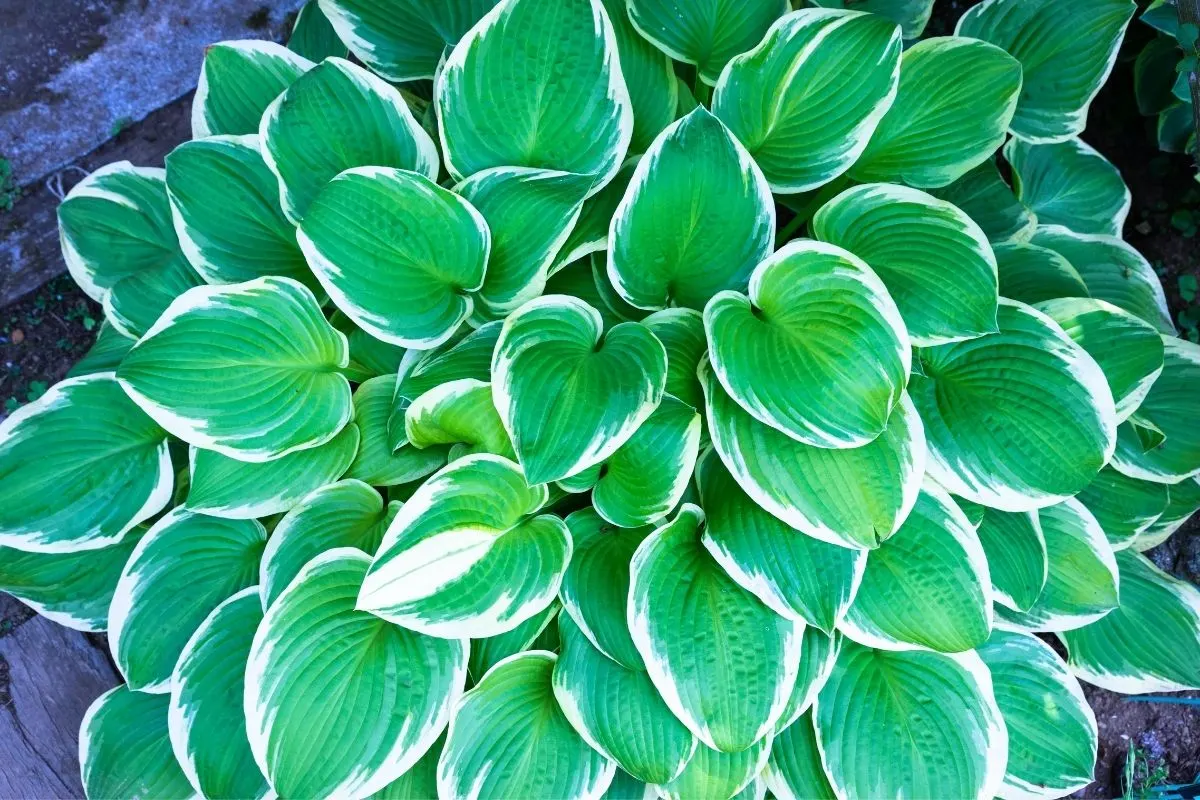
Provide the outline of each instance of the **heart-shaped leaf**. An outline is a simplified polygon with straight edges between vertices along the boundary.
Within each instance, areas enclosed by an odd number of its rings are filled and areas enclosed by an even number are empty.
[[[433,78],[446,49],[452,46],[496,4],[496,0],[394,0],[320,0],[320,5],[340,38],[364,64],[389,81],[402,82]]]
[[[297,13],[292,29],[287,40],[287,49],[311,60],[318,61],[330,56],[346,58],[348,50],[339,38],[325,12],[321,9],[319,0],[307,0]]]
[[[272,101],[302,75],[315,66],[313,62],[297,53],[274,42],[247,40],[219,42],[206,48],[191,111],[192,138],[197,139],[217,135],[241,135],[257,133],[263,114]]]
[[[830,449],[808,446],[753,418],[729,396],[705,363],[699,370],[705,392],[709,429],[716,452],[747,495],[772,515],[805,534],[839,546],[866,549],[875,547],[898,528],[916,500],[925,466],[926,447],[922,426],[910,399],[903,395],[884,432],[871,443],[852,449]]]
[[[1116,416],[1112,396],[1099,365],[1048,317],[1026,305],[1001,298],[997,317],[999,332],[968,341],[921,349],[919,356],[923,375],[913,374],[908,389],[923,421],[929,446],[929,473],[936,481],[958,495],[987,506],[1010,511],[1030,510],[1056,503],[1087,486],[1110,457],[1115,443]]]
[[[765,511],[742,490],[714,452],[709,451],[698,462],[696,478],[706,517],[703,545],[730,577],[778,614],[803,621],[830,634],[849,606],[861,580],[867,557],[866,551],[836,546],[803,534]]]
[[[627,618],[633,638],[653,683],[674,715],[705,745],[726,752],[742,752],[772,732],[793,690],[800,660],[803,623],[781,617],[729,578],[702,545],[703,512],[695,505],[685,504],[677,517],[644,540],[633,557]]]
[[[129,399],[109,372],[69,379],[53,386],[38,399],[14,412],[0,426],[0,546],[45,553],[67,553],[105,547],[121,541],[137,524],[155,515],[170,501],[174,476],[165,432]]]
[[[374,74],[343,59],[329,58],[302,76],[267,108],[259,128],[264,158],[278,178],[284,213],[295,223],[301,222],[318,193],[338,174],[352,168],[370,166],[414,171],[433,180],[439,173],[439,157],[437,147],[412,114],[398,91]]]
[[[898,182],[921,188],[946,186],[986,162],[1003,142],[1015,111],[1022,82],[1021,64],[1001,48],[978,40],[955,36],[926,39],[906,49],[901,60],[899,84],[894,103],[880,121],[864,151],[848,173],[857,181]]]
[[[236,283],[266,275],[277,275],[296,279],[318,294],[322,292],[296,241],[296,230],[280,209],[279,183],[262,157],[257,136],[220,136],[183,143],[167,156],[166,183],[179,244],[191,265],[209,284]]]
[[[346,171],[329,182],[314,198],[299,229],[298,240],[311,268],[339,309],[370,334],[385,341],[408,348],[427,349],[446,341],[472,312],[473,304],[469,295],[482,287],[491,247],[488,225],[471,204],[420,174],[404,170],[364,167]]]
[[[901,35],[898,27],[881,16],[854,11],[825,9],[804,9],[781,18],[754,49],[733,59],[722,74],[713,97],[713,111],[744,144],[775,193],[789,194],[813,190],[844,174],[867,147],[868,140],[895,99],[900,71]]]
[[[624,159],[633,132],[633,109],[621,70],[614,30],[600,0],[504,0],[483,17],[452,50],[436,82],[435,95],[441,139],[450,174],[459,180],[492,167],[509,166],[557,170],[595,177],[594,192],[611,179]]]
[[[1073,498],[1038,511],[1039,523],[1046,545],[1048,569],[1046,583],[1037,600],[1027,611],[1019,613],[1000,608],[998,614],[1005,623],[1032,632],[1063,631],[1078,628],[1102,617],[1118,606],[1118,573],[1113,551],[1094,516],[1078,501]]]
[[[565,519],[574,543],[573,555],[560,587],[560,597],[564,608],[580,630],[597,649],[618,664],[632,670],[646,670],[643,661],[630,634],[626,612],[630,582],[630,564],[635,551],[653,529],[649,526],[634,528],[619,528],[607,523],[590,507],[571,514]]]
[[[1077,681],[1051,647],[1030,634],[994,630],[988,642],[976,650],[991,674],[995,697],[1009,735],[1008,761],[1004,783],[998,793],[1001,798],[1053,798],[1072,793],[1091,783],[1097,754],[1098,732],[1096,719]]]
[[[667,364],[665,350],[651,332],[637,323],[620,323],[605,331],[599,313],[582,301],[566,296],[548,295],[529,302],[507,318],[492,359],[492,388],[495,405],[506,426],[528,481],[537,484],[568,477],[606,459],[622,446],[654,411],[662,399]]]
[[[695,751],[697,740],[673,715],[645,671],[628,669],[608,658],[593,646],[570,618],[566,617],[559,622],[562,649],[553,672],[554,695],[566,718],[588,744],[634,777],[651,784],[664,784],[678,776]]]
[[[809,446],[826,448],[862,446],[880,436],[906,385],[912,352],[903,321],[883,284],[866,264],[842,248],[811,241],[792,242],[757,266],[751,278],[748,297],[735,292],[721,292],[708,303],[703,314],[713,372],[727,393],[754,418]]]
[[[196,287],[179,298],[131,350],[117,370],[118,381],[133,400],[163,428],[192,445],[248,461],[265,461],[330,441],[352,417],[348,380],[338,371],[349,363],[346,337],[329,325],[311,292],[292,279],[267,277],[235,285]]]
[[[104,693],[91,704],[80,725],[80,763],[82,786],[88,798],[151,797],[163,800],[190,800],[197,795],[173,755],[168,732],[168,697],[132,691],[128,686],[120,685]]]
[[[182,653],[172,675],[168,724],[172,746],[176,757],[192,785],[204,797],[262,797],[269,787],[255,764],[247,737],[243,701],[246,663],[254,635],[263,617],[258,588],[251,586],[239,592],[217,606],[195,631]]]
[[[771,252],[775,233],[775,211],[768,184],[754,161],[723,123],[701,107],[686,116],[666,128],[636,165],[631,182],[613,216],[610,229],[608,275],[621,298],[639,308],[652,309],[681,306],[700,310],[717,291],[744,288],[755,265]]]
[[[1197,424],[1194,412],[1197,393],[1200,388],[1200,345],[1170,336],[1164,336],[1164,368],[1131,419],[1118,428],[1117,448],[1112,461],[1114,468],[1131,477],[1165,483],[1176,483],[1200,473],[1200,428]],[[1147,448],[1133,428],[1134,422],[1155,428],[1164,437],[1154,446]]]
[[[168,692],[172,671],[192,634],[213,609],[228,598],[257,581],[260,558],[268,535],[261,524],[253,520],[227,520],[195,514],[177,507],[159,520],[141,539],[124,568],[116,588],[109,614],[109,637],[114,659],[127,683],[136,690],[157,693]]]
[[[1045,226],[1038,229],[1031,240],[1032,244],[1051,249],[1063,256],[1080,275],[1090,296],[1106,301],[1131,313],[1152,325],[1162,333],[1172,335],[1176,333],[1166,303],[1162,285],[1149,262],[1134,248],[1117,238],[1103,235],[1077,234],[1061,226]]]
[[[254,759],[279,797],[369,796],[405,773],[426,753],[446,726],[465,681],[468,642],[426,637],[354,608],[371,559],[350,547],[326,551],[308,563],[268,610],[254,637],[246,669],[245,714]],[[354,724],[313,726],[318,719],[343,719]]]
[[[1005,146],[1004,155],[1012,167],[1014,185],[1018,198],[1035,213],[1041,225],[1060,225],[1079,233],[1120,236],[1131,205],[1131,195],[1118,170],[1096,150],[1078,138],[1069,139],[1060,143],[1035,145],[1014,137]]]
[[[1195,586],[1164,573],[1143,556],[1131,550],[1124,550],[1115,554],[1120,575],[1121,605],[1098,620],[1084,627],[1058,634],[1069,653],[1069,664],[1073,672],[1085,681],[1112,691],[1135,694],[1200,688],[1200,593]]]
[[[258,463],[240,461],[211,450],[191,449],[189,489],[186,506],[194,512],[234,519],[253,519],[287,511],[311,492],[340,478],[347,470],[358,452],[360,437],[357,425],[350,423],[330,441],[320,446],[297,451],[270,461]]]
[[[904,649],[913,645],[951,654],[970,650],[987,640],[992,628],[991,578],[985,553],[973,528],[946,492],[932,484],[926,484],[906,521],[895,534],[871,552],[853,602],[838,628],[848,637],[864,645],[885,649]]]
[[[1018,3],[1001,0],[987,0],[971,8],[960,18],[955,33],[960,36],[982,39],[1005,49],[1021,63],[1023,68],[1023,85],[1011,129],[1014,135],[1031,142],[1063,141],[1083,131],[1089,106],[1113,67],[1126,26],[1137,7],[1131,0],[1028,0]]]
[[[551,681],[557,656],[545,651],[531,651],[506,659],[495,666],[475,688],[465,694],[456,709],[438,768],[438,797],[471,797],[489,800],[510,797],[600,797],[611,782],[615,765],[593,749],[576,733],[556,702]]]
[[[90,174],[72,188],[57,210],[63,259],[74,281],[87,295],[104,306],[106,319],[121,333],[132,338],[142,337],[177,296],[203,282],[183,256],[173,226],[163,170],[136,167],[124,161],[107,165]]]
[[[814,237],[842,248],[866,262],[878,275],[897,307],[915,346],[926,346],[976,337],[996,331],[997,283],[996,259],[984,233],[961,209],[917,190],[886,184],[869,184],[848,189],[820,208],[811,222]]]
[[[918,650],[897,652],[873,650],[849,641],[844,644],[832,674],[820,694],[814,715],[819,750],[831,784],[838,797],[917,797],[994,798],[1005,773],[1009,738],[1000,711],[993,697],[992,682],[986,667],[975,653],[950,655]]]
[[[279,521],[268,541],[261,560],[259,581],[263,608],[270,607],[308,561],[324,552],[337,548],[351,547],[369,554],[374,554],[392,520],[399,511],[400,503],[392,502],[385,505],[378,492],[360,481],[346,480],[324,486],[308,495]]]
[[[735,4],[726,4],[716,0],[626,0],[631,22],[638,32],[673,59],[696,66],[699,78],[709,84],[714,84],[728,61],[733,57],[754,47],[777,19],[789,11],[789,4],[784,0],[749,0]]]
[[[446,637],[486,637],[507,631],[545,608],[556,596],[573,547],[570,532],[560,518],[547,514],[534,516],[547,500],[546,486],[529,486],[517,465],[499,456],[480,454],[458,459],[425,482],[405,503],[386,534],[364,582],[357,607],[425,634]]]

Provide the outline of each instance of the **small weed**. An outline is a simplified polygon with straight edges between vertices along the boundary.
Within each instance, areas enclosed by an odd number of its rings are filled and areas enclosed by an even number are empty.
[[[1160,757],[1156,757],[1133,742],[1130,742],[1122,779],[1124,789],[1123,800],[1150,800],[1156,796],[1155,788],[1167,782],[1169,775],[1168,769]]]
[[[20,408],[22,404],[16,397],[11,396],[5,401],[4,408],[5,412],[10,414]]]
[[[0,156],[0,211],[10,211],[21,194],[20,188],[16,184],[10,160]]]
[[[122,116],[113,121],[109,133],[110,137],[115,137],[131,126],[133,123],[133,119],[128,116]]]

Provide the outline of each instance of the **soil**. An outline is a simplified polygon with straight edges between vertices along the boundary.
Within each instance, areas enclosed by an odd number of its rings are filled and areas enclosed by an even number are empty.
[[[1200,319],[1197,297],[1185,301],[1180,292],[1181,277],[1200,278],[1200,260],[1195,257],[1197,229],[1200,225],[1200,191],[1191,157],[1158,152],[1153,121],[1137,114],[1132,85],[1132,61],[1150,34],[1135,19],[1112,76],[1093,105],[1084,138],[1119,168],[1132,192],[1133,202],[1124,238],[1144,254],[1161,276],[1173,316],[1189,313]],[[1200,707],[1143,702],[1085,685],[1084,690],[1096,713],[1101,737],[1095,782],[1075,796],[1087,798],[1144,797],[1154,785],[1200,782]],[[65,275],[46,284],[37,291],[0,310],[0,420],[59,380],[91,344],[103,313]],[[1200,517],[1196,517],[1150,555],[1159,567],[1200,585]],[[958,17],[974,3],[963,0],[939,0],[928,30],[929,35],[951,34]],[[1133,787],[1125,786],[1126,759],[1132,746],[1137,756]],[[1173,695],[1200,698],[1200,691]]]

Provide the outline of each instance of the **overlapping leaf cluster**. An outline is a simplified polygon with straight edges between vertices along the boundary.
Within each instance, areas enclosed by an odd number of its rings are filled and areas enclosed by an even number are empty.
[[[1098,730],[1076,679],[1128,693],[1200,687],[1200,595],[1142,557],[1200,506],[1200,347],[1176,338],[1154,270],[1119,237],[1130,198],[1117,171],[1078,137],[1135,8],[1130,0],[986,0],[964,15],[956,35],[916,41],[931,7],[921,0],[793,10],[782,0],[323,0],[304,9],[291,50],[259,41],[216,44],[206,55],[189,141],[169,155],[165,171],[114,164],[76,186],[60,209],[64,255],[77,282],[106,308],[98,344],[70,377],[0,427],[0,587],[73,628],[106,631],[126,684],[96,700],[80,731],[84,783],[91,797],[646,797],[1057,797],[1091,781]],[[1054,633],[1070,655],[1066,660],[1034,633]]]
[[[1195,119],[1188,75],[1196,66],[1196,43],[1200,35],[1195,25],[1182,25],[1175,0],[1152,0],[1140,15],[1140,21],[1154,31],[1154,36],[1139,51],[1134,66],[1135,95],[1138,108],[1143,115],[1156,118],[1155,128],[1160,149],[1166,152],[1194,154],[1196,142]]]

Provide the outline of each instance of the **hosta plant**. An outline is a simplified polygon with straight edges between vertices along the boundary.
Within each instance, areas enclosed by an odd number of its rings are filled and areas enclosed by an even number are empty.
[[[0,586],[58,622],[105,632],[125,683],[96,700],[79,732],[83,782],[89,797],[697,798],[1060,797],[1092,781],[1098,730],[1078,681],[1130,693],[1200,687],[1200,591],[1157,570],[1140,552],[1163,540],[1200,505],[1200,346],[1176,338],[1154,270],[1119,237],[1130,198],[1116,170],[1077,138],[1134,10],[1132,0],[986,0],[967,11],[953,36],[916,40],[928,3],[883,2],[791,9],[784,0],[322,0],[305,8],[292,50],[265,42],[221,42],[207,52],[193,113],[194,138],[167,156],[165,171],[118,163],[89,175],[60,206],[63,253],[73,276],[107,313],[97,344],[71,376],[0,426]]]

